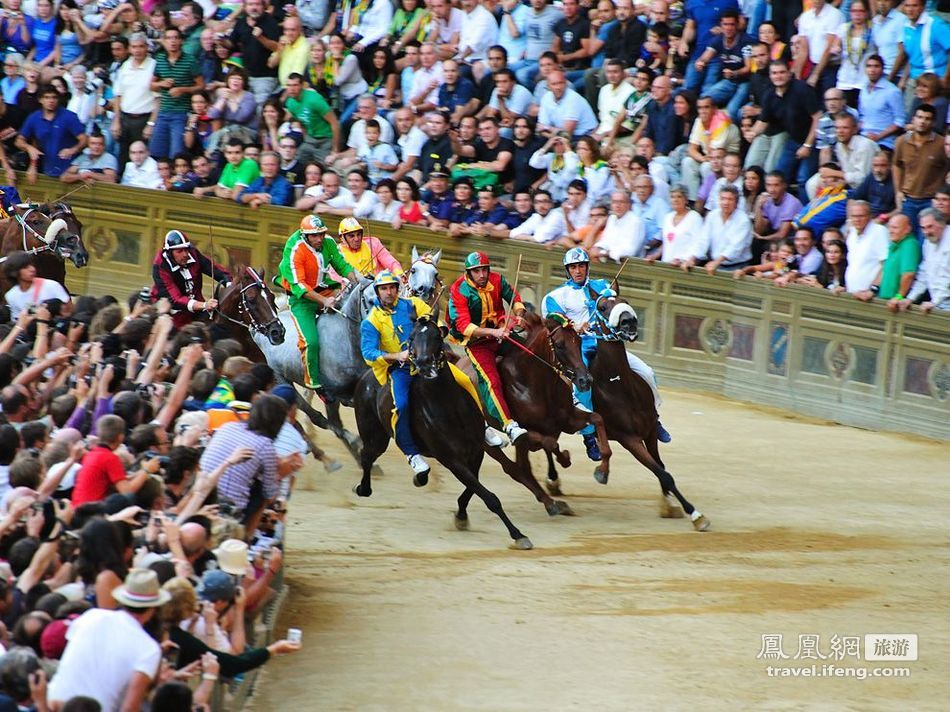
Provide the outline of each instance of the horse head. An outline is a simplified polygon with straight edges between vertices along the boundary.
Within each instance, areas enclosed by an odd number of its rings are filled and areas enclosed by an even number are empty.
[[[350,321],[358,324],[366,317],[376,303],[376,296],[373,286],[373,279],[361,275],[357,282],[349,282],[341,291],[341,306],[339,311]]]
[[[441,255],[441,249],[434,253],[426,250],[421,256],[414,245],[412,249],[411,264],[407,274],[407,290],[409,296],[416,296],[431,305],[430,301],[436,294],[437,287],[441,290],[442,285],[438,275],[438,265]]]
[[[417,319],[410,335],[408,348],[410,365],[423,379],[430,380],[437,378],[439,373],[446,363],[444,352],[444,339],[447,330],[439,325],[437,319],[434,315],[427,315]]]
[[[581,338],[575,329],[571,321],[560,315],[551,315],[544,319],[544,325],[548,333],[548,337],[559,365],[579,391],[586,392],[592,387],[592,377],[582,357]]]
[[[593,325],[603,338],[633,342],[638,336],[638,317],[632,306],[616,292],[611,289],[606,289],[599,295],[588,286],[588,293],[595,305]]]
[[[259,273],[252,268],[240,265],[235,268],[234,281],[221,290],[218,311],[224,319],[243,325],[251,331],[264,335],[272,345],[282,344],[286,334],[285,328],[278,317],[274,296],[265,283],[263,268]]]
[[[89,261],[89,254],[82,240],[82,224],[69,205],[62,201],[40,206],[39,211],[49,219],[49,224],[46,231],[45,238],[54,253],[65,261],[69,258],[78,269],[87,265]]]

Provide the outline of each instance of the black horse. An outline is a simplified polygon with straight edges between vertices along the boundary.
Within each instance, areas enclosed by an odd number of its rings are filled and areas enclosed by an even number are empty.
[[[463,530],[468,528],[467,506],[473,495],[477,495],[504,523],[513,541],[512,548],[531,549],[533,544],[508,518],[497,496],[480,483],[478,475],[484,454],[484,420],[480,409],[466,390],[458,385],[446,362],[443,340],[447,330],[430,317],[421,317],[416,322],[409,340],[410,364],[418,373],[411,386],[412,407],[410,412],[412,432],[424,455],[433,457],[453,473],[465,488],[458,500],[458,511],[454,514],[456,527]],[[354,406],[359,433],[363,443],[361,458],[363,478],[353,489],[358,496],[367,497],[372,494],[371,467],[387,448],[392,435],[391,416],[393,401],[390,389],[379,384],[373,372],[367,371],[358,381],[354,401]],[[413,479],[417,487],[427,484],[427,474]]]

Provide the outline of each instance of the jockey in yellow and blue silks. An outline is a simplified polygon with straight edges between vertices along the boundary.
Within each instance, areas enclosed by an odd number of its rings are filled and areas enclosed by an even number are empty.
[[[542,301],[542,312],[544,316],[559,315],[572,322],[581,337],[581,350],[584,363],[588,365],[596,352],[597,338],[588,328],[596,308],[591,292],[598,296],[615,296],[608,280],[600,279],[589,280],[590,260],[588,254],[580,247],[569,249],[562,260],[569,279],[561,286],[548,293]],[[627,357],[630,368],[644,379],[653,389],[656,406],[660,405],[660,396],[656,389],[654,372],[642,359],[627,351]],[[600,460],[600,452],[597,444],[593,425],[589,425],[580,431],[589,457],[593,460]],[[583,409],[592,410],[593,388],[583,393],[574,388],[574,398]],[[669,442],[672,438],[662,425],[658,424],[659,439],[663,442]]]
[[[409,339],[416,319],[431,314],[431,308],[418,297],[400,298],[398,294],[401,280],[388,270],[379,273],[374,282],[378,302],[361,323],[361,354],[380,384],[385,385],[389,380],[394,402],[392,425],[395,443],[407,457],[411,467],[416,474],[428,473],[430,469],[412,435],[409,417],[401,417],[408,414],[412,377],[408,356]],[[475,403],[479,403],[478,395],[470,379],[453,365],[448,365],[457,383],[469,393]],[[488,445],[501,445],[501,440],[493,430],[486,429],[485,440]]]

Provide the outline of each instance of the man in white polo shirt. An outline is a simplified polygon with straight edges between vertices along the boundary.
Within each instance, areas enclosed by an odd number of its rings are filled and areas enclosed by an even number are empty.
[[[143,33],[133,33],[129,40],[129,51],[131,56],[119,68],[113,88],[115,109],[111,127],[112,136],[119,142],[119,166],[123,166],[129,161],[129,147],[135,141],[144,139],[148,140],[157,115],[158,104],[156,95],[151,90],[150,86],[156,63],[148,52],[147,36]]]
[[[706,273],[713,275],[718,269],[735,270],[748,265],[751,260],[752,230],[751,221],[745,211],[737,208],[740,195],[737,188],[731,184],[721,187],[719,194],[719,208],[710,212],[705,219],[700,244],[704,254],[691,257],[687,262],[690,267],[694,266],[697,260],[708,254],[709,260],[705,266]]]
[[[533,200],[533,205],[535,212],[521,224],[511,229],[509,237],[513,239],[526,240],[531,240],[541,244],[551,243],[568,232],[563,210],[554,208],[552,197],[548,190],[536,190]]]
[[[538,118],[537,133],[548,137],[556,133],[566,134],[575,138],[593,133],[597,127],[597,120],[591,107],[583,97],[567,85],[567,80],[563,71],[557,70],[550,73],[547,80],[550,91],[541,99]]]
[[[619,260],[625,257],[638,257],[642,256],[646,238],[645,222],[631,210],[631,200],[629,194],[623,191],[614,191],[610,198],[611,211],[601,236],[592,249],[592,256],[602,261],[606,259]]]
[[[889,243],[887,228],[882,224],[871,221],[871,205],[865,201],[850,201],[848,208],[848,213],[850,226],[846,238],[848,253],[848,264],[845,275],[846,290],[852,294],[869,290],[888,255]]]

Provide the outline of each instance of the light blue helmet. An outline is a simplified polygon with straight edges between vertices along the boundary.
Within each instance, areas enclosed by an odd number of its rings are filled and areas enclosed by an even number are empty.
[[[567,251],[563,259],[563,265],[565,268],[573,264],[578,264],[582,263],[586,264],[590,264],[590,259],[586,251],[582,248],[578,247],[574,247]]]

